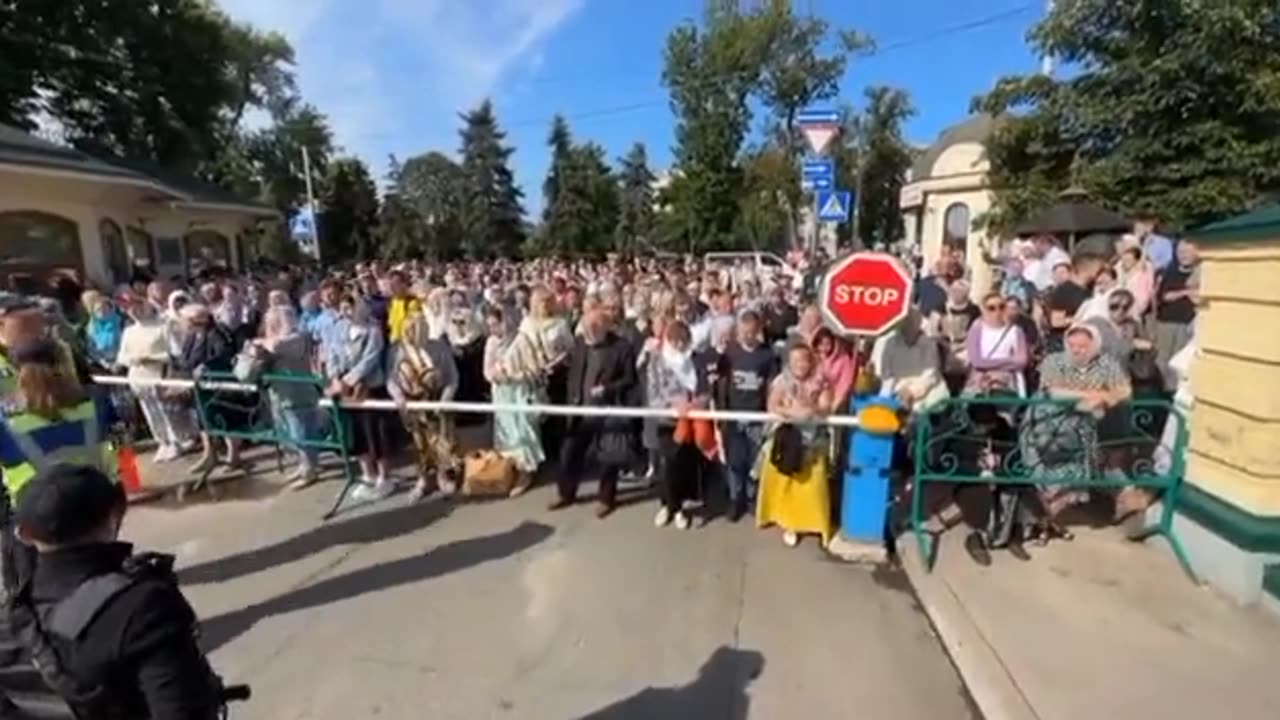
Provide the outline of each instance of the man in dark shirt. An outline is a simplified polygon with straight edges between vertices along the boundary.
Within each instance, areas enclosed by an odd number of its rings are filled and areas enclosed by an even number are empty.
[[[930,317],[944,312],[947,301],[947,290],[948,282],[945,276],[948,264],[947,260],[939,260],[935,265],[933,273],[925,276],[915,285],[915,303],[924,317]]]
[[[1175,250],[1175,260],[1160,273],[1156,288],[1155,325],[1154,342],[1157,362],[1163,378],[1166,391],[1171,392],[1176,390],[1177,376],[1169,366],[1169,360],[1190,341],[1199,301],[1198,252],[1193,242],[1184,238],[1177,243]]]
[[[568,358],[567,385],[567,405],[615,407],[627,404],[636,383],[636,357],[630,345],[610,329],[610,321],[598,307],[589,311],[583,318],[583,335],[577,338]],[[549,509],[558,510],[570,506],[576,501],[579,483],[589,464],[602,465],[596,517],[604,518],[614,511],[618,477],[625,464],[625,459],[616,463],[603,463],[599,457],[590,457],[606,434],[627,436],[630,428],[629,421],[614,423],[602,418],[574,417],[567,422],[564,444],[561,449],[561,472],[558,485],[559,496]]]
[[[785,341],[791,328],[798,324],[799,316],[797,309],[786,301],[784,291],[781,287],[775,287],[770,293],[769,302],[764,308],[762,317],[763,325],[763,342],[770,345]]]
[[[721,364],[723,375],[721,406],[729,410],[759,412],[766,410],[770,384],[777,372],[778,362],[776,354],[763,343],[760,318],[753,310],[742,313],[739,323],[736,341],[727,347]],[[752,470],[763,440],[763,425],[759,423],[726,423],[722,429],[730,504],[729,519],[736,523],[755,499],[755,488]]]
[[[172,574],[172,557],[156,555],[132,556],[132,547],[117,540],[126,505],[123,491],[99,470],[90,466],[56,465],[39,474],[20,494],[15,512],[18,536],[38,550],[39,558],[29,585],[24,587],[12,613],[47,678],[71,680],[82,696],[64,698],[84,717],[131,717],[214,720],[223,707],[223,689],[197,644],[196,618]],[[56,662],[41,647],[56,651]]]
[[[1105,265],[1104,258],[1091,254],[1080,254],[1073,258],[1070,276],[1063,282],[1054,287],[1049,293],[1045,305],[1048,326],[1047,347],[1050,352],[1061,350],[1063,336],[1068,327],[1073,323],[1080,308],[1092,295],[1092,286],[1095,279]]]

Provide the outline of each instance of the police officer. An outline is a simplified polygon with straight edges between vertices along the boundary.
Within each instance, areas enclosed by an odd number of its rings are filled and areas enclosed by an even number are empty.
[[[18,536],[40,552],[32,579],[20,588],[14,606],[15,620],[25,613],[22,634],[45,681],[59,693],[80,720],[211,720],[220,717],[228,695],[198,646],[196,616],[178,588],[170,556],[155,554],[132,555],[132,546],[117,539],[127,504],[121,488],[96,466],[58,464],[41,471],[18,495],[15,516]]]
[[[59,462],[74,462],[95,465],[111,475],[115,472],[115,456],[104,434],[110,422],[110,404],[103,399],[89,399],[65,361],[66,355],[56,341],[43,336],[39,322],[30,322],[22,314],[32,312],[26,306],[11,304],[5,316],[5,340],[26,343],[6,346],[5,361],[10,369],[10,392],[0,399],[0,470],[3,474],[3,491],[0,495],[0,556],[3,560],[4,595],[9,598],[24,581],[30,578],[36,560],[34,550],[12,539],[9,507],[39,470]],[[8,614],[0,625],[0,670],[7,671],[0,679],[7,686],[14,675],[31,672],[14,617]],[[12,701],[7,698],[0,700],[0,719],[15,712]],[[37,307],[33,305],[36,320],[42,320]]]
[[[0,415],[13,411],[20,400],[17,396],[18,378],[18,363],[15,357],[15,350],[38,340],[44,332],[43,316],[37,304],[28,298],[0,290]],[[10,497],[0,484],[0,572],[4,578],[0,599],[6,599],[16,587],[18,576],[30,570],[32,553],[17,547],[12,535]],[[0,603],[0,674],[0,684],[5,684],[14,673],[31,669],[9,625],[8,614]],[[19,717],[17,708],[4,692],[0,692],[0,720],[12,717]]]

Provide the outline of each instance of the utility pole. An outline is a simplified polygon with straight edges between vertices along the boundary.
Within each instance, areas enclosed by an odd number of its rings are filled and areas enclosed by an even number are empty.
[[[1051,53],[1047,53],[1042,59],[1041,73],[1047,77],[1051,77],[1054,73],[1055,67],[1055,59]],[[1046,0],[1046,17],[1052,15],[1055,5],[1055,0]]]
[[[301,149],[305,182],[305,187],[307,199],[307,204],[311,217],[311,238],[313,249],[313,256],[317,263],[321,265],[321,255],[319,231],[319,222],[313,188],[310,160],[307,147],[303,145]]]

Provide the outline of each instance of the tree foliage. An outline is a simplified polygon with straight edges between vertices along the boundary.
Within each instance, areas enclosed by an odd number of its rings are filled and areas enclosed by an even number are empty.
[[[470,258],[511,257],[520,250],[525,235],[521,202],[522,193],[515,184],[513,174],[508,164],[513,149],[504,144],[505,134],[499,129],[491,101],[485,100],[475,109],[463,115],[464,126],[461,131],[462,203],[463,252]]]
[[[453,259],[460,255],[463,247],[461,206],[463,190],[463,170],[458,164],[441,153],[435,151],[407,159],[400,168],[394,187],[395,194],[406,204],[421,225],[421,232],[415,236],[417,245],[411,246],[412,254],[434,258]]]
[[[588,254],[596,255],[610,250],[618,221],[620,197],[617,182],[607,162],[604,148],[595,143],[575,144],[566,121],[558,115],[553,121],[548,143],[552,158],[544,188],[545,202],[541,232],[529,237],[527,252],[537,254],[572,255]]]
[[[654,188],[655,177],[649,166],[646,147],[643,143],[635,143],[625,157],[621,158],[618,176],[619,210],[614,234],[616,251],[633,256],[651,244],[653,238],[655,206],[656,200]]]
[[[899,203],[900,193],[913,158],[909,145],[903,136],[903,125],[915,112],[905,91],[884,86],[866,88],[867,107],[861,122],[860,145],[863,157],[859,165],[859,176],[851,187],[857,188],[859,197],[855,198],[857,234],[861,246],[867,248],[887,248],[901,240],[904,232]]]
[[[324,181],[319,227],[322,261],[329,263],[368,259],[374,255],[374,228],[379,212],[377,189],[366,166],[358,158],[342,158],[331,163]]]
[[[988,146],[993,179],[997,185],[996,206],[986,221],[997,230],[1008,229],[1071,185],[1081,186],[1095,198],[1129,211],[1151,211],[1175,226],[1192,225],[1238,212],[1280,187],[1280,5],[1267,0],[1074,0],[1062,3],[1031,31],[1030,40],[1038,51],[1056,57],[1073,69],[1063,80],[1037,76],[1005,77],[974,103],[979,110],[1002,115],[1002,122]]]

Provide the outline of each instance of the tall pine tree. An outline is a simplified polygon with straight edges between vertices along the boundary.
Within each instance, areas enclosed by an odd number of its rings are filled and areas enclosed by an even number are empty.
[[[486,99],[475,109],[463,115],[464,126],[461,131],[462,181],[462,208],[463,250],[470,258],[509,257],[517,253],[524,238],[523,209],[521,203],[522,193],[515,184],[513,174],[508,164],[513,149],[504,145],[505,135],[498,127],[491,100]]]
[[[655,201],[654,183],[655,177],[648,165],[646,146],[638,141],[632,147],[626,156],[620,160],[619,183],[619,209],[618,220],[615,230],[615,249],[625,254],[634,255],[652,241]]]

